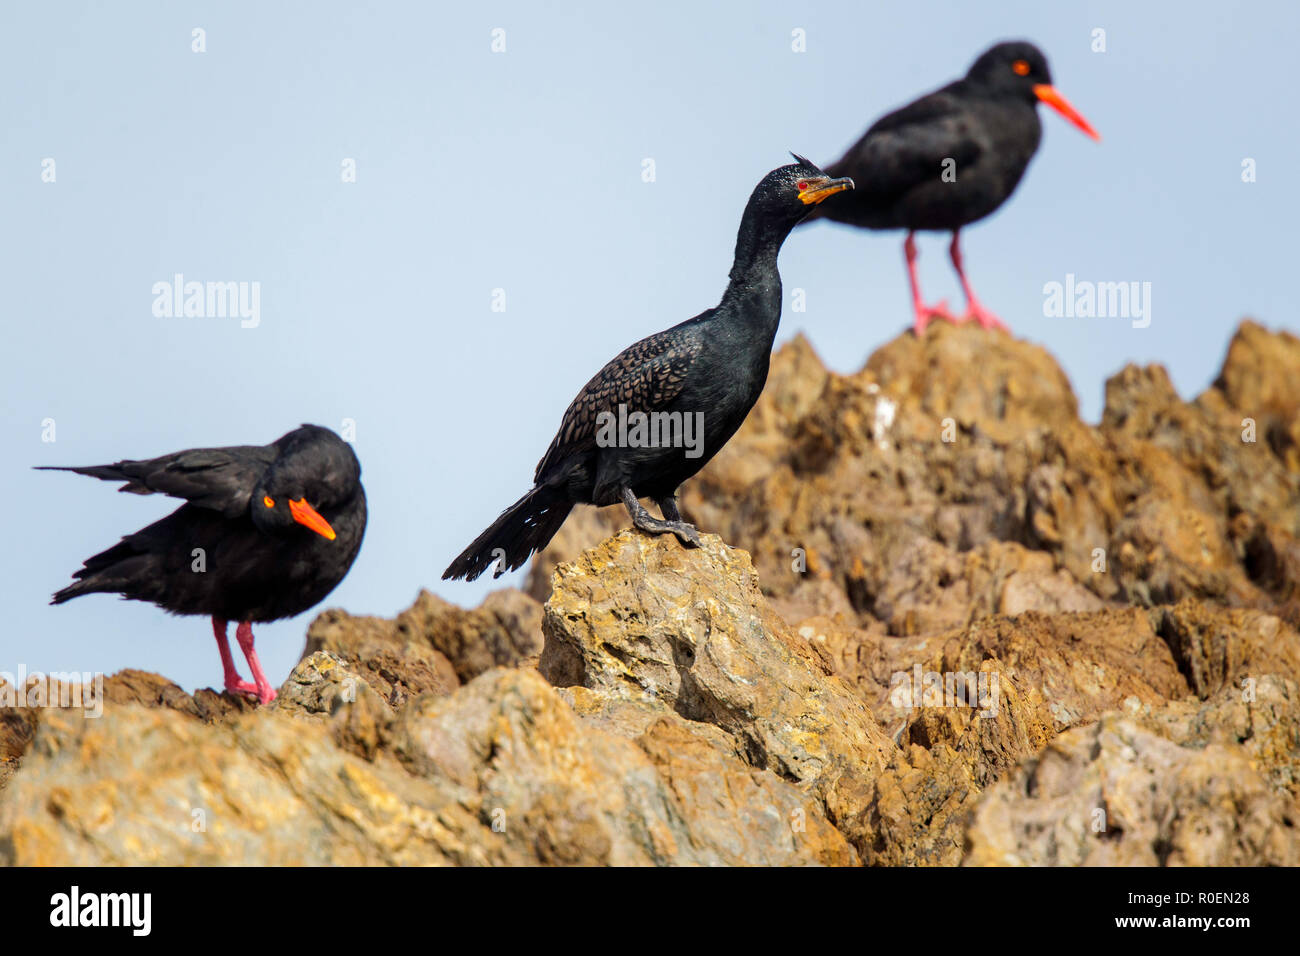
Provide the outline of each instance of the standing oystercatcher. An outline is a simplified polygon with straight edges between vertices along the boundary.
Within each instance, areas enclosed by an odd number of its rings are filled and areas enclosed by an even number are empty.
[[[304,424],[269,445],[192,449],[147,460],[124,460],[111,465],[52,468],[126,484],[119,490],[139,494],[160,493],[187,500],[178,510],[85,561],[74,583],[54,594],[53,605],[94,592],[117,593],[130,600],[149,601],[177,615],[210,615],[220,652],[226,691],[255,695],[263,705],[277,696],[257,658],[251,624],[295,616],[320,602],[346,575],[359,551],[367,520],[366,498],[360,480],[360,464],[350,446],[329,429]],[[227,621],[238,621],[236,636],[256,683],[244,682],[236,670],[227,641]]]
[[[1054,87],[1046,58],[1033,44],[1021,41],[999,43],[980,55],[965,77],[880,118],[844,156],[826,169],[830,176],[852,176],[856,187],[850,195],[817,211],[816,216],[870,229],[907,229],[904,248],[915,315],[915,333],[921,335],[932,317],[956,322],[974,319],[984,327],[1006,328],[999,319],[979,302],[965,274],[959,240],[961,228],[994,212],[1012,194],[1040,143],[1041,127],[1035,105],[1044,102],[1096,141],[1101,136]],[[946,302],[930,307],[923,303],[917,276],[914,233],[919,230],[953,231],[950,253],[967,301],[967,315],[958,318],[947,311]]]

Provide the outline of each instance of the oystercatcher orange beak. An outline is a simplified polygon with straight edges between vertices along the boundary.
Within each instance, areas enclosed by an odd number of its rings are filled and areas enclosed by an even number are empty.
[[[336,538],[336,534],[328,522],[303,499],[289,501],[290,512],[293,520],[332,541]]]
[[[1050,84],[1038,84],[1033,87],[1033,91],[1038,99],[1054,109],[1068,121],[1094,140],[1099,141],[1101,137],[1097,130]]]

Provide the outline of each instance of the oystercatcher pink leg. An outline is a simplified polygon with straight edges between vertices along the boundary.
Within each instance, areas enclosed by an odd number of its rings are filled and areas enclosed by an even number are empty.
[[[224,688],[227,692],[257,695],[258,691],[256,686],[243,680],[238,672],[228,643],[227,630],[227,622],[214,616],[212,620],[213,631],[217,642],[223,668]]]
[[[268,704],[276,698],[277,693],[265,676],[254,648],[254,638],[250,622],[242,622],[237,626],[236,637],[247,660],[256,683],[255,692],[261,704]]]
[[[953,322],[960,321],[948,311],[946,299],[933,306],[926,306],[922,299],[916,263],[918,256],[914,239],[914,232],[910,230],[904,244],[904,249],[915,317],[914,331],[917,337],[921,337],[930,321],[935,318]]]
[[[962,255],[959,244],[959,230],[955,230],[950,248],[950,257],[959,277],[967,302],[967,313],[961,321],[976,320],[984,329],[994,328],[1009,332],[1007,326],[994,314],[985,308],[978,300],[964,272]]]

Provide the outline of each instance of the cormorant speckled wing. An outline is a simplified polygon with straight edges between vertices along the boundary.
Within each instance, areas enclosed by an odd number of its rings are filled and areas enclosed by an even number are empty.
[[[629,411],[653,412],[663,410],[681,393],[691,366],[701,351],[701,323],[713,310],[636,342],[606,364],[583,388],[567,408],[556,436],[535,470],[534,483],[544,482],[551,469],[560,465],[573,453],[592,449],[598,426],[598,416],[603,412],[617,413],[620,405],[625,405]]]

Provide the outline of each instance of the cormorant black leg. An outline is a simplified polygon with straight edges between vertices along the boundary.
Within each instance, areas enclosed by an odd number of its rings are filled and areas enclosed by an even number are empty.
[[[631,488],[624,486],[621,490],[623,500],[635,526],[642,531],[656,535],[670,532],[676,535],[683,545],[702,547],[702,543],[696,528],[680,519],[680,514],[674,519],[656,519],[642,506]],[[675,502],[671,509],[676,514]],[[659,502],[662,509],[664,503]]]
[[[682,517],[677,505],[677,497],[675,494],[660,498],[655,500],[661,511],[663,516],[666,520],[678,522],[683,522]]]

